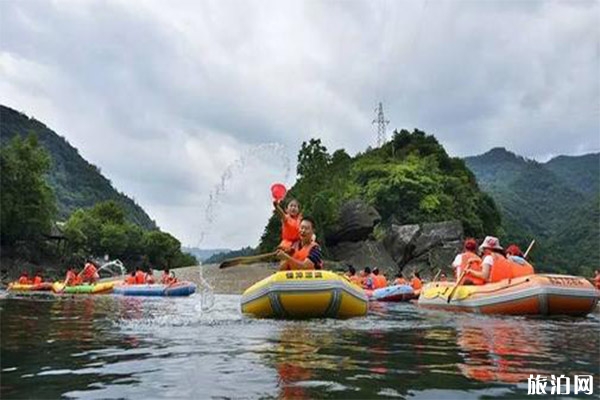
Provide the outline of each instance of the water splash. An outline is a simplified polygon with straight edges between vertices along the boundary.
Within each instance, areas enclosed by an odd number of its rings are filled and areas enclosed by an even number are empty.
[[[204,219],[197,248],[205,237],[211,226],[215,221],[218,215],[218,208],[223,196],[226,192],[229,184],[233,178],[242,173],[249,162],[255,160],[262,160],[270,162],[277,160],[284,169],[284,182],[289,179],[291,168],[286,146],[279,143],[266,143],[251,147],[243,153],[240,157],[227,167],[221,176],[219,183],[213,189],[210,193],[204,214]]]

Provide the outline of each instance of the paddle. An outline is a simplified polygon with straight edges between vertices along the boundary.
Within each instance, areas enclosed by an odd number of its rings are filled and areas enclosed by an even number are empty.
[[[451,303],[450,302],[452,299],[456,290],[460,285],[460,284],[464,278],[467,272],[468,266],[461,274],[458,279],[456,283],[452,289],[448,297],[447,303]]]
[[[263,261],[264,262],[272,260],[275,261],[277,252],[272,252],[268,253],[262,254],[257,255],[233,258],[225,260],[219,265],[219,269],[227,268],[239,265],[244,265],[251,264]]]
[[[535,238],[530,244],[523,256],[524,260],[525,259],[531,250],[533,246],[535,243]]]

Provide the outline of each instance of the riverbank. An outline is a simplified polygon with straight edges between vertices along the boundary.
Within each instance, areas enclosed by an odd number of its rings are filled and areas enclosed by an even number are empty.
[[[196,283],[199,287],[203,284],[202,278],[208,283],[216,294],[240,294],[251,285],[260,280],[265,278],[278,270],[278,264],[258,263],[259,264],[248,265],[224,269],[219,269],[217,264],[210,264],[197,266],[177,268],[173,271],[179,280],[187,280]]]

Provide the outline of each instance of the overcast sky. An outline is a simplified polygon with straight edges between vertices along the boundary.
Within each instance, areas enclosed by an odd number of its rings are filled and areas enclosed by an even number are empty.
[[[390,128],[419,128],[435,135],[453,156],[475,155],[500,145],[527,157],[546,160],[553,155],[597,152],[600,148],[600,2],[596,1],[329,1],[172,1],[0,0],[0,102],[36,118],[64,137],[109,178],[119,190],[131,196],[166,230],[188,245],[236,247],[256,244],[271,211],[269,185],[277,181],[293,184],[297,151],[301,142],[319,136],[331,151],[342,147],[352,154],[375,143],[374,108],[382,100]],[[206,211],[211,193],[216,199]]]

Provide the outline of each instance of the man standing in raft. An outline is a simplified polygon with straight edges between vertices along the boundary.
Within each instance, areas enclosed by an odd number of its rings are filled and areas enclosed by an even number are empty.
[[[320,246],[314,239],[314,232],[316,225],[313,219],[309,217],[304,217],[301,221],[299,230],[300,240],[295,242],[291,247],[293,251],[292,255],[288,254],[285,250],[280,248],[275,255],[282,261],[280,270],[305,270],[322,269],[323,265]]]

